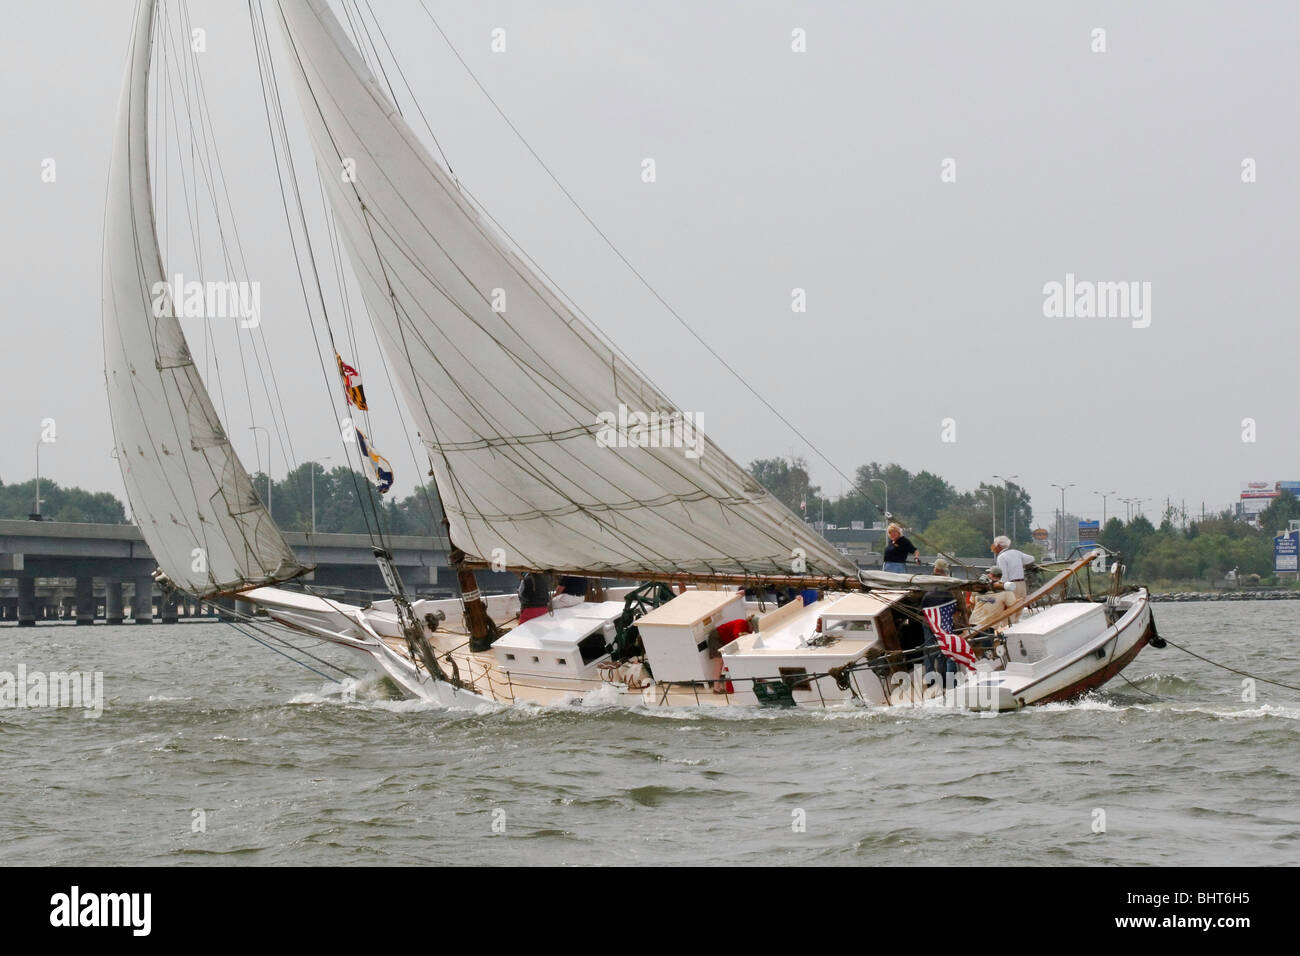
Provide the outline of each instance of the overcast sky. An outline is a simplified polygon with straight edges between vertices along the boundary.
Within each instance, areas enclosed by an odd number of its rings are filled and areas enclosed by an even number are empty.
[[[935,471],[965,490],[994,475],[1020,475],[1043,522],[1070,481],[1069,510],[1100,517],[1099,490],[1224,508],[1247,480],[1300,479],[1295,352],[1300,252],[1299,5],[1292,3],[774,3],[667,0],[654,4],[425,0],[480,80],[582,206],[669,302],[807,437],[794,436],[657,304],[562,196],[455,61],[417,0],[369,0],[425,114],[460,179],[543,267],[682,408],[701,415],[708,437],[740,461],[792,453],[809,458],[815,482],[838,494],[842,479],[809,448],[815,444],[846,474],[870,459]],[[8,413],[0,418],[1,480],[30,479],[43,418],[55,419],[58,441],[41,447],[42,473],[61,483],[122,494],[105,400],[100,332],[100,249],[105,181],[133,0],[3,0],[0,278]],[[201,65],[250,274],[263,285],[263,327],[288,420],[274,427],[260,385],[249,403],[237,365],[223,363],[218,406],[249,470],[257,467],[251,420],[290,435],[297,460],[341,454],[298,290],[266,130],[246,4],[191,1],[190,21],[208,31]],[[1076,280],[1150,283],[1149,318],[1046,317],[1044,285]],[[406,491],[419,473],[393,416],[385,448]],[[357,350],[369,391],[390,404],[368,326]],[[178,235],[186,213],[174,189],[160,220]],[[186,319],[195,358],[207,368],[206,330]],[[307,194],[318,197],[304,138],[296,140]],[[807,312],[792,314],[792,289],[806,289]],[[657,182],[642,182],[643,159],[655,160]],[[806,30],[806,53],[791,50],[793,30]],[[491,51],[493,29],[505,30],[506,52]],[[56,181],[42,182],[43,160],[55,159]],[[1245,418],[1255,420],[1255,442],[1242,441]],[[955,161],[955,182],[942,181],[946,159]],[[271,470],[286,470],[277,441]],[[1242,182],[1247,159],[1258,181]]]

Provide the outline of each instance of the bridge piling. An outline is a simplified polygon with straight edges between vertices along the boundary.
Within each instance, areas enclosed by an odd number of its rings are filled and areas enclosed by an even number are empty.
[[[133,580],[135,590],[132,600],[132,616],[136,624],[153,624],[153,580],[150,575],[136,576]]]
[[[105,620],[107,624],[114,625],[122,624],[124,620],[123,597],[123,582],[109,579],[105,584]]]
[[[75,619],[77,625],[93,625],[96,614],[96,604],[94,594],[94,583],[93,578],[87,575],[80,575],[76,578],[75,591]]]
[[[18,578],[18,621],[20,626],[35,626],[37,617],[35,577],[30,575],[23,575]]]

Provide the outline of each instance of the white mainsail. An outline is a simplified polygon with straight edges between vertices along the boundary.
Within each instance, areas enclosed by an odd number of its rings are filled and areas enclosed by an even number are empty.
[[[735,574],[854,573],[852,565],[730,458],[690,429],[691,421],[609,348],[491,230],[402,119],[323,0],[277,0],[299,99],[315,149],[317,166],[371,315],[429,453],[453,542],[471,558],[528,568]]]
[[[103,262],[103,328],[106,378],[118,459],[135,519],[161,569],[181,588],[200,597],[287,580],[304,572],[253,489],[252,482],[233,450],[195,366],[170,300],[156,317],[153,291],[165,276],[154,224],[147,151],[148,83],[155,0],[142,0],[137,4],[128,69],[121,96],[106,205]]]

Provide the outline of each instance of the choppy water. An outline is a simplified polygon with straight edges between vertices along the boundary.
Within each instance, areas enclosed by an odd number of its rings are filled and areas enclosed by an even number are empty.
[[[1125,676],[1084,701],[989,717],[935,711],[693,712],[515,708],[481,713],[454,712],[387,698],[385,685],[369,679],[351,703],[326,682],[217,623],[172,626],[0,628],[0,669],[103,671],[105,709],[97,720],[69,710],[0,710],[0,831],[7,864],[700,863],[935,864],[1293,864],[1300,861],[1300,693],[1259,684],[1255,702],[1243,702],[1241,679],[1169,648],[1144,650]],[[1156,605],[1160,632],[1206,655],[1250,672],[1300,685],[1300,605],[1289,603]]]

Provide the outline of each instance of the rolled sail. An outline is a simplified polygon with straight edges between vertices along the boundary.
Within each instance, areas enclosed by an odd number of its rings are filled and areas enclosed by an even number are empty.
[[[852,574],[854,566],[697,430],[698,419],[672,406],[637,370],[620,359],[491,229],[416,137],[379,86],[324,0],[277,0],[295,83],[326,191],[370,313],[431,460],[453,541],[472,558],[537,569],[752,574]]]
[[[169,299],[153,295],[165,276],[154,225],[147,152],[147,89],[155,3],[141,0],[137,6],[127,75],[122,92],[106,202],[103,260],[103,330],[106,380],[117,454],[134,517],[159,566],[178,587],[199,597],[284,581],[305,572],[255,493],[251,480],[233,450],[197,370]]]

